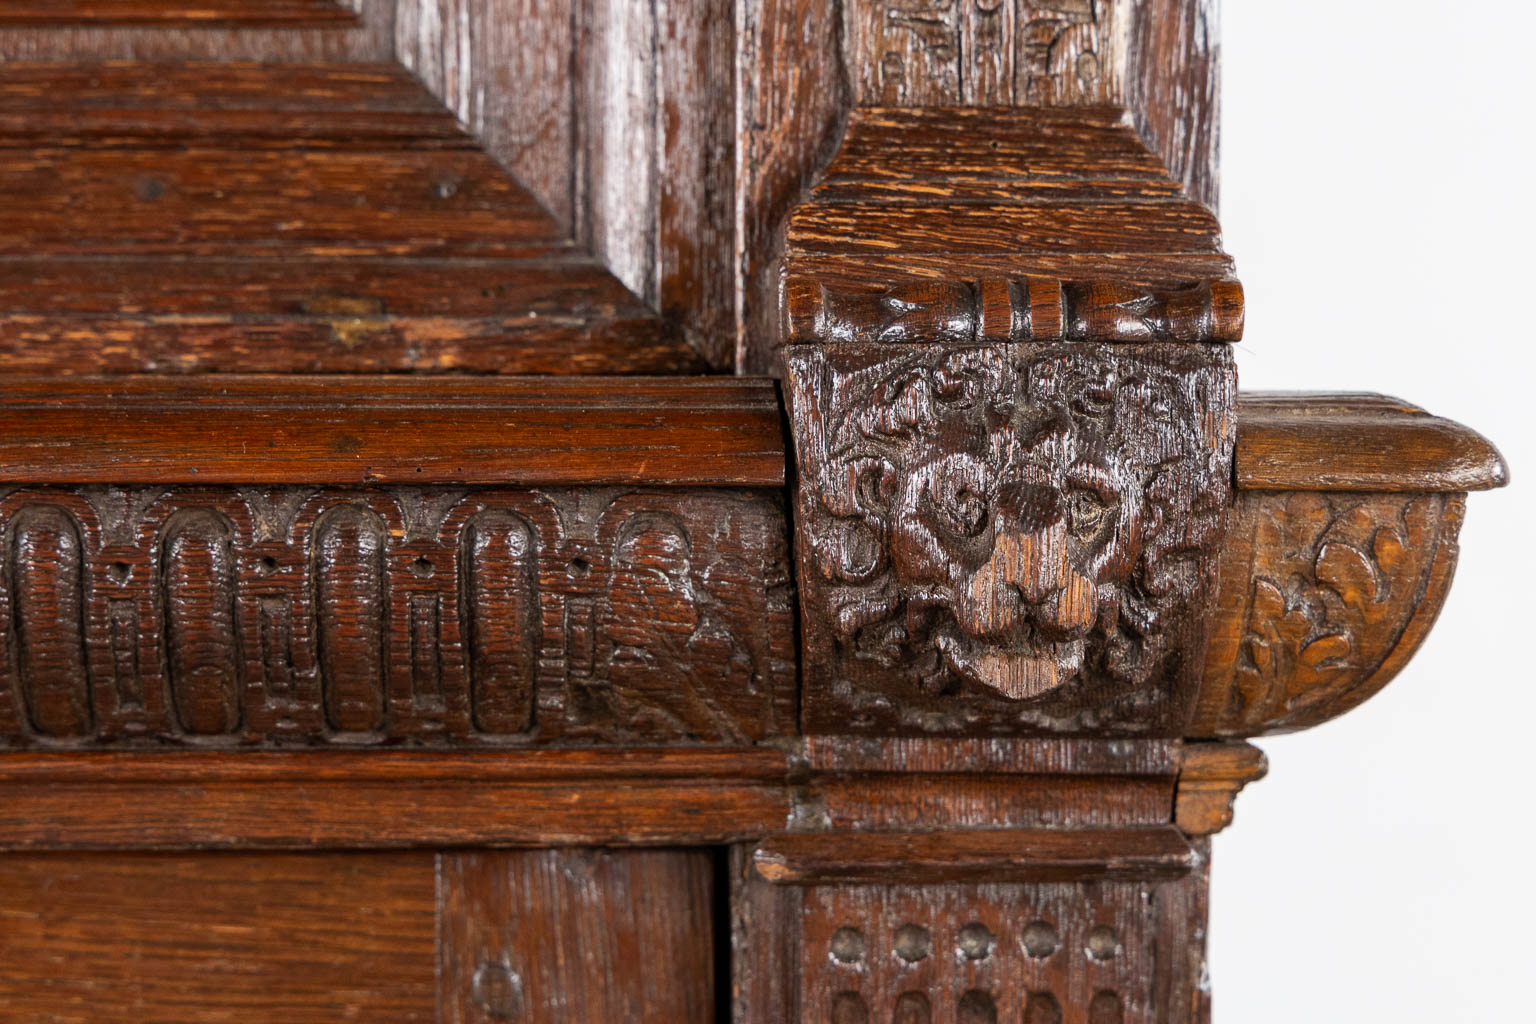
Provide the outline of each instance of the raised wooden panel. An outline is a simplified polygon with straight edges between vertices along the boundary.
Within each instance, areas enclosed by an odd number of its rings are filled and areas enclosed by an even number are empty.
[[[443,854],[443,1024],[495,1024],[506,1020],[537,1024],[607,1024],[618,1021],[661,1024],[705,1024],[716,1021],[715,871],[720,859],[710,851],[575,849],[504,852],[456,852]]]
[[[330,1024],[342,1020],[434,1023],[437,1018],[436,858],[430,853],[394,855],[117,854],[111,855],[2,856],[0,868],[0,1019],[41,1024],[212,1024],[239,1020],[243,1024]]]
[[[357,15],[350,0],[173,0],[166,2],[151,0],[5,0],[0,6],[0,25],[146,24],[180,26],[273,25],[312,26],[356,23]]]

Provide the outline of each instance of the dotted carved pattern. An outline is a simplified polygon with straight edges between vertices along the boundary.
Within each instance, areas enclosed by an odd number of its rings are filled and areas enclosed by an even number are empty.
[[[41,745],[363,743],[742,742],[793,730],[795,713],[791,604],[783,510],[776,497],[747,491],[151,488],[19,489],[0,495],[0,746]]]
[[[802,939],[803,992],[800,1019],[807,1024],[846,1024],[893,1021],[905,1024],[991,1024],[995,1022],[1113,1024],[1155,1021],[1155,904],[1166,887],[1153,884],[1095,883],[924,887],[815,887],[805,893]]]

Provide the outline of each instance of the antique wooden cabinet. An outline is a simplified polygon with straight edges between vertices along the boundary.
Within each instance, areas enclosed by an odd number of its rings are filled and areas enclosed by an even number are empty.
[[[1232,345],[1243,336],[1243,296],[1216,222],[1218,58],[1212,0],[0,0],[0,1019],[20,1021],[631,1021],[1172,1024],[1210,1019],[1205,930],[1210,841],[1265,760],[1247,738],[1317,725],[1368,700],[1412,657],[1447,594],[1467,492],[1504,483],[1499,453],[1471,430],[1384,395],[1240,393]]]

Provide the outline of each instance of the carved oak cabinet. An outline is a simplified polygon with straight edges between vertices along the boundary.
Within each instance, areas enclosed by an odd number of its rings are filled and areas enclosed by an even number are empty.
[[[1176,1024],[1210,1019],[1204,937],[1210,840],[1265,760],[1246,738],[1315,725],[1365,702],[1412,657],[1447,594],[1466,493],[1504,483],[1500,455],[1474,432],[1384,395],[1241,393],[1232,347],[1243,333],[1243,297],[1217,223],[1215,0],[0,0],[0,1019],[8,1021],[630,1021]]]

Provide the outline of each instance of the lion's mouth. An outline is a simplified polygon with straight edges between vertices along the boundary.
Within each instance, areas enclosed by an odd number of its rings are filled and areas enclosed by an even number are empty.
[[[1084,662],[1085,642],[1080,639],[1058,643],[1044,642],[1022,650],[1009,650],[988,646],[979,647],[950,635],[937,637],[937,645],[950,669],[968,681],[1012,700],[1026,700],[1039,697],[1056,689],[1076,676]]]

